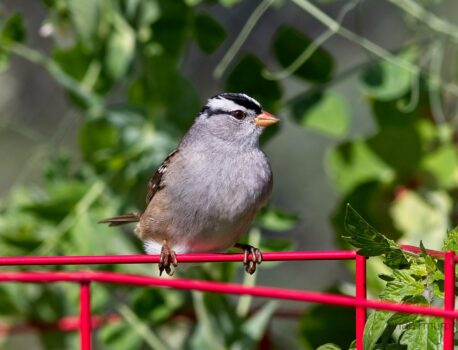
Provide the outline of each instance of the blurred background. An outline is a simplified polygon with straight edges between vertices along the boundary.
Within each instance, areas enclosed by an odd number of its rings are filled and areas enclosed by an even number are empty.
[[[282,120],[277,129],[265,133],[262,146],[270,159],[274,174],[274,188],[269,207],[260,214],[248,238],[266,250],[318,250],[350,248],[341,241],[345,203],[350,202],[376,229],[401,242],[418,245],[421,239],[428,249],[440,248],[448,230],[457,224],[458,159],[456,149],[458,118],[457,79],[458,4],[450,0],[322,1],[155,0],[57,0],[27,1],[1,0],[0,13],[0,255],[76,255],[141,253],[141,246],[129,228],[111,229],[95,224],[102,218],[142,208],[148,179],[191,124],[206,99],[223,91],[247,93]],[[211,295],[143,289],[137,290],[94,286],[94,313],[121,316],[121,321],[105,325],[95,333],[96,349],[214,349],[293,348],[312,349],[331,341],[347,349],[354,337],[353,311],[284,303],[280,306],[265,302]],[[254,278],[244,276],[238,264],[193,267],[179,273],[191,277],[242,282],[301,289],[353,293],[352,267],[335,262],[264,264]],[[5,325],[52,324],[64,316],[77,314],[77,289],[70,286],[0,285],[0,319]],[[76,335],[51,331],[19,333],[0,327],[0,348],[73,349],[78,344]],[[89,268],[154,275],[157,269],[151,266],[109,266]],[[369,266],[374,276],[370,291],[376,296],[382,285],[375,277],[384,267],[375,262]],[[295,310],[293,317],[273,317],[281,309]]]

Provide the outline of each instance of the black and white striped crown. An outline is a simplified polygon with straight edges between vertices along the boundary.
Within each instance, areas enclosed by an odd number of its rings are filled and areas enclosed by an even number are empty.
[[[242,109],[255,111],[256,115],[262,113],[262,108],[259,102],[245,94],[241,93],[221,93],[221,94],[211,97],[207,102],[202,111],[203,114],[205,112],[209,115],[219,113],[228,113],[235,110]]]

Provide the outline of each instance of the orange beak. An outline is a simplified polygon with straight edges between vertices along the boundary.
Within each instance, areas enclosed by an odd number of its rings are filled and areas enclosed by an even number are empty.
[[[262,127],[266,127],[273,124],[277,123],[279,120],[271,114],[265,111],[262,112],[262,113],[258,115],[255,119],[255,124]]]

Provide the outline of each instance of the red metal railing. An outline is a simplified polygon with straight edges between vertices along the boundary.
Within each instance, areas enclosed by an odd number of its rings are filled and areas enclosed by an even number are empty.
[[[455,265],[457,258],[453,251],[444,253],[435,251],[429,252],[434,256],[444,260],[445,267],[444,308],[423,306],[374,300],[367,300],[366,295],[366,258],[359,255],[354,251],[324,251],[320,252],[301,252],[263,253],[263,261],[345,260],[355,260],[356,264],[355,282],[356,286],[356,293],[355,297],[323,293],[262,286],[249,287],[238,284],[176,278],[172,279],[129,274],[88,271],[66,272],[0,272],[0,283],[11,282],[41,283],[62,282],[78,283],[80,287],[80,306],[79,325],[81,350],[91,350],[91,332],[94,326],[91,315],[90,296],[91,283],[109,283],[156,287],[165,287],[178,289],[231,294],[319,303],[351,307],[356,308],[356,344],[358,350],[363,350],[363,336],[367,308],[440,317],[444,318],[444,349],[452,350],[454,341],[454,321],[458,316],[458,312],[454,310],[455,298]],[[31,257],[6,257],[0,258],[0,266],[49,265],[124,264],[147,263],[156,263],[160,260],[158,255],[119,255],[115,256],[71,256]],[[178,256],[179,263],[196,262],[237,262],[243,260],[243,254],[187,254]],[[416,247],[402,246],[405,250],[418,251]]]

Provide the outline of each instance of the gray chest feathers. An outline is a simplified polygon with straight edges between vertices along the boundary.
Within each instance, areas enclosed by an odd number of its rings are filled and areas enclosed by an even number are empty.
[[[267,200],[270,195],[272,184],[272,175],[270,166],[266,157],[262,151],[257,148],[242,152],[200,152],[195,150],[188,152],[180,152],[179,157],[189,157],[186,161],[175,161],[167,171],[164,181],[164,190],[173,205],[169,204],[169,213],[173,215],[172,226],[177,230],[191,230],[194,234],[210,232],[230,233],[228,232],[246,230],[257,211]],[[240,234],[244,232],[233,232],[233,234]]]

